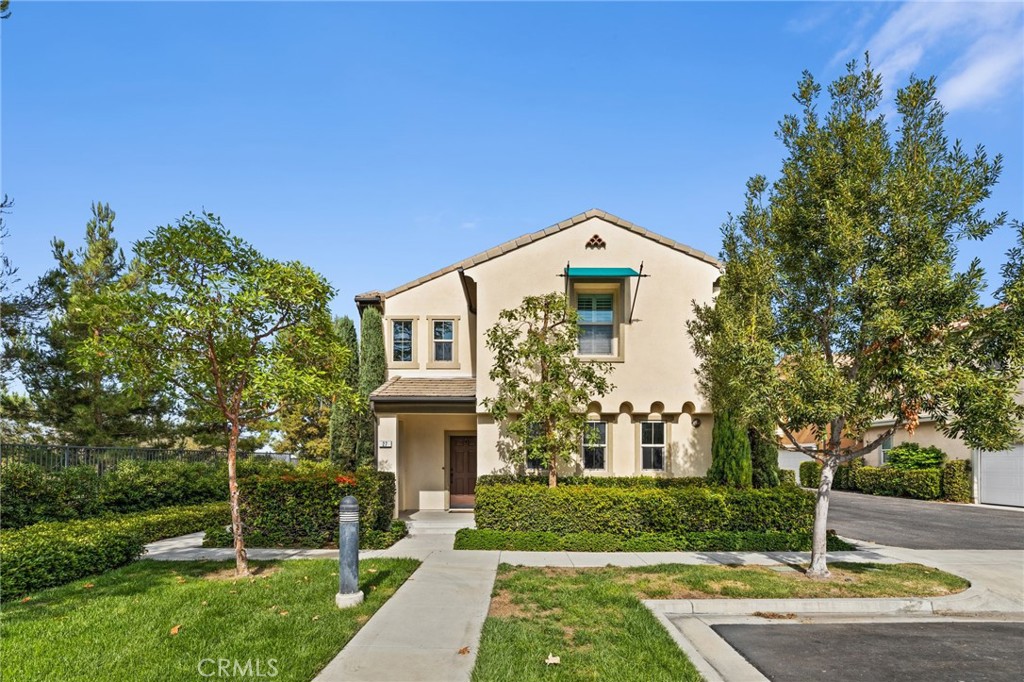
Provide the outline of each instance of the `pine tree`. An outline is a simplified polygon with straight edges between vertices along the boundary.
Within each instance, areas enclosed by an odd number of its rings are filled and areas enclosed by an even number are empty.
[[[358,453],[359,443],[367,437],[367,416],[361,399],[355,406],[348,401],[335,400],[331,410],[330,425],[330,454],[331,460],[346,469],[354,469],[358,464]],[[352,319],[347,316],[335,319],[335,328],[342,342],[353,354],[343,373],[344,383],[354,391],[358,390],[360,375],[359,349],[356,328]]]
[[[732,411],[727,408],[715,413],[712,435],[712,464],[706,477],[712,482],[733,487],[749,487],[752,481],[751,450],[746,430],[736,419]]]
[[[33,324],[15,350],[24,384],[37,421],[53,430],[64,442],[86,445],[136,445],[157,443],[167,436],[170,428],[166,418],[172,404],[162,385],[137,383],[134,390],[124,390],[117,376],[105,368],[83,369],[76,355],[86,342],[93,342],[114,330],[106,328],[103,310],[96,309],[100,296],[126,271],[124,255],[113,236],[115,213],[107,204],[93,204],[91,220],[87,223],[85,246],[76,250],[68,249],[62,240],[54,238],[52,247],[57,266],[42,276],[34,287],[33,296],[43,312],[43,320]]]
[[[368,406],[369,395],[387,380],[387,364],[383,332],[383,321],[379,310],[370,306],[362,313],[359,373],[359,392],[363,401],[363,427],[360,431],[360,438],[357,448],[359,465],[372,464],[375,458],[374,438],[374,416]]]

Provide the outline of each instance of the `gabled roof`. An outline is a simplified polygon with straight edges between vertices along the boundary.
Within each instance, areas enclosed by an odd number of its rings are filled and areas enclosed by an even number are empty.
[[[385,292],[369,292],[355,296],[357,303],[365,303],[371,300],[380,301],[425,283],[449,273],[475,266],[562,231],[592,218],[599,218],[609,223],[644,237],[721,269],[723,264],[717,259],[703,252],[648,230],[642,227],[599,209],[591,209],[541,230],[527,234],[475,255]]]
[[[475,402],[476,380],[471,377],[450,377],[432,378],[395,376],[372,392],[369,399],[374,402]]]

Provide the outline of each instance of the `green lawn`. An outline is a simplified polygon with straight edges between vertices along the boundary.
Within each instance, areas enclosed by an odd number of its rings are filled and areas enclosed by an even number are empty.
[[[763,567],[662,565],[649,567],[585,569],[525,568],[502,565],[494,589],[490,612],[485,623],[473,680],[477,682],[548,680],[603,680],[688,681],[701,679],[692,665],[642,603],[640,599],[936,596],[962,591],[970,584],[958,577],[919,565],[833,564],[829,567],[835,577],[830,581],[810,581],[798,572],[783,573]],[[561,658],[559,665],[545,665],[549,653]]]
[[[210,574],[233,572],[233,562],[171,562],[141,561],[107,573],[34,594],[28,601],[5,604],[0,619],[0,639],[3,643],[0,679],[27,682],[31,680],[100,681],[217,679],[200,675],[199,665],[205,660],[202,671],[216,673],[217,659],[237,660],[242,667],[251,660],[250,678],[256,677],[258,660],[263,677],[307,682],[342,649],[346,642],[419,566],[417,560],[373,560],[361,561],[361,587],[367,596],[363,604],[343,611],[336,608],[337,562],[330,560],[296,560],[251,563],[262,568],[265,576],[246,579],[209,579]],[[272,664],[278,675],[270,676]]]

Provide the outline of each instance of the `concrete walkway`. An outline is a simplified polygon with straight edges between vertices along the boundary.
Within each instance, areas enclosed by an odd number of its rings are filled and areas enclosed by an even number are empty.
[[[360,558],[407,557],[423,561],[422,565],[376,613],[316,678],[316,682],[350,682],[392,680],[453,682],[470,679],[499,564],[560,567],[642,566],[660,564],[714,564],[779,566],[809,562],[809,552],[648,552],[624,553],[473,551],[453,551],[454,531],[412,534],[386,550],[361,551]],[[893,612],[928,614],[955,613],[964,616],[1001,614],[1013,618],[1024,618],[1024,550],[918,550],[859,543],[860,551],[830,553],[829,562],[920,563],[960,575],[973,582],[969,590],[951,597],[893,600],[752,600],[718,599],[665,602],[645,602],[691,658],[711,657],[707,650],[699,651],[682,635],[679,617],[692,613],[688,626],[700,630],[686,634],[714,649],[728,646],[709,630],[710,619],[728,614],[732,623],[756,611],[855,614],[860,618],[884,618]],[[159,560],[231,559],[234,553],[230,548],[202,549],[200,533],[148,544],[145,558]],[[293,550],[255,549],[248,551],[252,559],[334,558],[337,550]],[[710,665],[700,671],[709,679],[743,679],[733,676],[719,677]]]

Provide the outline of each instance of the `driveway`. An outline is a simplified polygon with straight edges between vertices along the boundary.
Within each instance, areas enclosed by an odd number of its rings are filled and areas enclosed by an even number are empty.
[[[983,507],[867,495],[856,493],[832,491],[827,525],[841,536],[886,545],[918,549],[983,549],[1024,550],[1024,512]]]
[[[810,679],[831,680],[835,682],[875,682],[879,680],[899,680],[903,682],[924,682],[969,680],[973,682],[1018,682],[1024,678],[1024,658],[1020,653],[1024,644],[1024,622],[875,623],[862,624],[754,625],[717,625],[712,628],[772,682],[804,682]]]

